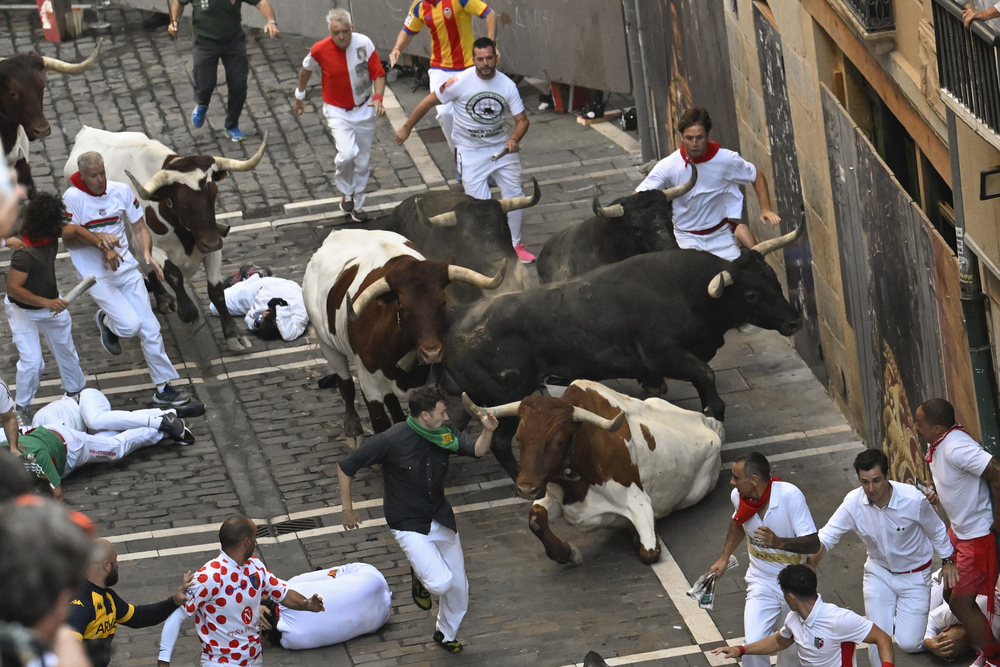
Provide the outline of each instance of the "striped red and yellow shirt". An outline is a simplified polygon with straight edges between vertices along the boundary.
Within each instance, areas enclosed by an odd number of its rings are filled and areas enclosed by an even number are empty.
[[[405,20],[403,30],[412,35],[418,33],[426,23],[430,32],[432,47],[431,68],[450,70],[463,70],[473,65],[472,45],[475,39],[472,28],[471,20],[472,14],[484,19],[492,9],[481,0],[414,0]]]

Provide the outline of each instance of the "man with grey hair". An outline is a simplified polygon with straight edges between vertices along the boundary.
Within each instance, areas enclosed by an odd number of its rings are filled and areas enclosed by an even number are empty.
[[[99,307],[96,317],[102,345],[109,354],[117,355],[121,353],[120,337],[139,337],[155,390],[152,401],[161,405],[185,405],[191,396],[169,385],[180,376],[166,354],[158,321],[153,313],[138,262],[129,250],[124,218],[128,218],[145,263],[163,281],[162,270],[152,256],[152,239],[144,220],[142,207],[127,184],[107,180],[103,157],[98,152],[87,152],[80,155],[77,162],[79,170],[70,177],[71,185],[63,195],[68,225],[83,225],[89,231],[115,235],[118,242],[118,260],[107,261],[101,249],[70,242],[66,245],[81,280],[93,274],[98,282],[88,292]]]
[[[343,9],[333,9],[326,15],[331,36],[314,44],[303,62],[293,105],[296,115],[303,115],[307,86],[313,72],[319,70],[322,74],[323,113],[331,130],[337,150],[335,161],[335,182],[342,195],[340,207],[355,222],[364,222],[368,216],[363,210],[364,192],[370,173],[370,156],[376,117],[384,115],[383,94],[385,87],[385,74],[372,40],[364,35],[354,32],[350,13]]]

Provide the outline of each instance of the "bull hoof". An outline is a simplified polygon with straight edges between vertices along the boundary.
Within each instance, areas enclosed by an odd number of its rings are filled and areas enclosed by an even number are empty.
[[[344,428],[344,435],[349,439],[361,436],[363,433],[363,426],[360,419],[345,417]]]
[[[192,304],[191,306],[178,308],[178,316],[182,322],[190,324],[196,321],[199,316],[198,310]]]
[[[177,311],[177,301],[171,296],[158,296],[156,300],[157,302],[157,310],[162,314],[166,315]]]
[[[579,565],[583,562],[582,556],[578,548],[574,545],[570,545],[570,562],[575,565]]]
[[[226,338],[227,345],[230,351],[234,351],[238,352],[253,348],[252,347],[252,343],[248,337],[243,335],[239,335]]]
[[[661,551],[659,544],[657,544],[656,549],[648,550],[641,546],[639,549],[639,555],[640,559],[644,564],[651,565],[660,561]]]
[[[655,397],[662,397],[667,395],[668,391],[668,385],[665,380],[661,385],[655,386],[643,384],[642,388],[646,394]]]
[[[347,446],[352,450],[356,449],[365,441],[364,435],[357,435],[359,436],[350,437],[346,438]]]

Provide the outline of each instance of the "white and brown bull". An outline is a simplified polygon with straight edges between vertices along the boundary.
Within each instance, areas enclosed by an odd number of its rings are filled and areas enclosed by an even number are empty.
[[[581,563],[579,550],[553,534],[548,522],[563,513],[568,522],[584,532],[631,523],[638,535],[640,560],[651,565],[659,560],[661,550],[655,529],[655,520],[700,501],[716,484],[721,468],[722,422],[653,397],[643,401],[616,392],[596,382],[577,380],[569,385],[562,397],[534,395],[517,402],[490,408],[477,408],[463,393],[463,401],[470,414],[484,409],[499,417],[518,416],[520,420],[516,435],[520,445],[520,471],[515,484],[518,497],[535,500],[530,510],[529,527],[542,542],[549,558],[561,563]]]
[[[16,170],[18,181],[31,191],[34,186],[28,161],[29,142],[49,136],[51,132],[51,126],[44,114],[43,101],[46,82],[45,72],[50,71],[68,74],[77,74],[86,71],[97,58],[103,39],[101,38],[88,58],[80,63],[70,63],[54,58],[40,56],[33,52],[8,58],[0,59],[0,138],[8,165]]]
[[[180,156],[163,144],[137,132],[109,132],[85,126],[77,135],[74,147],[64,167],[66,179],[77,170],[77,157],[84,152],[95,151],[102,155],[108,179],[129,183],[144,208],[146,224],[151,233],[154,249],[153,256],[162,267],[165,279],[175,293],[172,297],[152,273],[146,274],[161,313],[177,312],[183,322],[194,322],[198,317],[198,310],[184,288],[185,279],[190,281],[201,265],[205,268],[209,298],[219,312],[224,336],[230,350],[238,351],[252,347],[250,340],[240,330],[226,307],[221,272],[223,238],[229,231],[228,225],[217,223],[215,211],[218,183],[232,171],[250,171],[262,160],[267,134],[256,153],[248,161],[203,155]]]
[[[485,289],[494,289],[503,281],[506,265],[492,278],[463,267],[426,259],[405,237],[386,231],[344,230],[332,232],[309,262],[303,280],[303,296],[321,350],[335,372],[319,381],[322,388],[337,386],[345,403],[344,436],[357,439],[362,433],[361,421],[354,406],[355,390],[348,363],[354,365],[374,431],[379,432],[406,418],[398,400],[406,398],[409,390],[427,383],[430,365],[443,360],[446,289],[453,280],[467,282]]]

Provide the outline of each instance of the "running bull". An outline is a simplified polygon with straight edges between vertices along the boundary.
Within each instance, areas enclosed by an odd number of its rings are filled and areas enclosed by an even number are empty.
[[[217,183],[227,177],[230,171],[250,171],[260,163],[266,145],[267,134],[256,153],[247,160],[198,155],[181,157],[163,144],[137,132],[109,132],[85,126],[77,135],[74,147],[64,167],[64,175],[67,179],[77,168],[77,157],[83,152],[96,151],[103,156],[108,180],[128,182],[145,210],[146,222],[152,234],[154,257],[163,269],[164,276],[177,298],[171,296],[151,272],[147,277],[161,314],[176,311],[183,322],[194,322],[198,317],[198,309],[183,287],[185,279],[190,281],[200,265],[205,267],[209,298],[219,312],[224,336],[230,350],[238,351],[252,347],[249,338],[241,332],[226,307],[221,272],[223,239],[230,227],[216,222],[215,205],[218,188]]]
[[[553,235],[545,244],[537,259],[537,269],[542,284],[568,279],[608,264],[615,263],[639,254],[678,248],[673,231],[671,201],[688,192],[697,182],[697,168],[693,166],[692,175],[688,182],[663,191],[655,190],[634,193],[607,206],[601,206],[597,195],[593,201],[594,216]]]
[[[505,265],[491,278],[464,267],[426,259],[406,238],[388,231],[344,230],[332,232],[309,262],[303,280],[303,297],[321,349],[335,373],[320,380],[321,389],[337,386],[345,404],[344,436],[355,439],[362,435],[362,425],[354,404],[355,390],[348,363],[353,362],[374,429],[377,433],[406,418],[398,400],[406,397],[409,390],[427,383],[430,364],[439,363],[444,356],[445,290],[451,282],[464,281],[482,289],[496,289],[504,278]]]
[[[397,206],[385,220],[385,229],[401,234],[420,248],[429,259],[452,262],[486,275],[494,275],[504,263],[508,268],[503,283],[496,289],[501,293],[524,290],[533,284],[527,267],[519,262],[512,245],[511,235],[506,216],[508,212],[534,206],[540,200],[540,190],[535,179],[532,197],[479,200],[459,192],[444,190],[430,192],[410,197]],[[467,303],[483,297],[482,289],[468,283],[453,283],[448,289],[449,301],[453,303]],[[418,200],[423,214],[418,214],[416,204]]]
[[[549,558],[560,563],[581,563],[580,551],[554,534],[548,522],[563,513],[568,522],[584,532],[631,523],[638,535],[640,560],[648,564],[657,563],[661,552],[654,521],[700,501],[715,486],[721,466],[722,423],[708,416],[680,408],[656,397],[641,401],[614,391],[598,383],[578,380],[569,385],[562,397],[535,395],[500,407],[478,408],[463,396],[466,408],[472,415],[484,410],[500,417],[519,417],[516,435],[520,448],[520,471],[516,481],[516,495],[534,501],[529,514],[529,528],[540,539]]]
[[[49,136],[52,129],[44,114],[43,101],[46,82],[45,71],[52,71],[68,74],[78,74],[88,69],[96,59],[103,41],[102,37],[88,58],[80,63],[69,63],[53,58],[40,56],[33,52],[0,60],[0,141],[9,166],[14,168],[17,174],[17,180],[31,192],[34,187],[28,160],[29,142]]]
[[[479,404],[494,405],[518,400],[536,391],[547,376],[595,380],[633,378],[648,386],[660,386],[665,378],[687,380],[697,388],[704,411],[721,422],[726,408],[715,387],[715,375],[708,363],[723,345],[725,332],[748,323],[789,336],[802,328],[802,317],[784,297],[777,276],[763,256],[795,241],[802,229],[762,243],[731,262],[706,252],[683,249],[642,254],[569,280],[514,294],[499,295],[450,309],[445,366],[452,390],[463,389]],[[513,480],[518,477],[518,466],[510,447],[517,420],[504,419],[494,436],[492,450]]]

